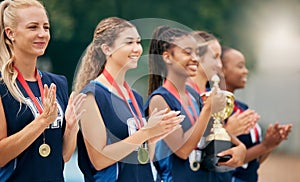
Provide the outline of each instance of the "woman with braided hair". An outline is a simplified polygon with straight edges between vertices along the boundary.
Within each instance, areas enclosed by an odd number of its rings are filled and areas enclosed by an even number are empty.
[[[154,109],[147,122],[144,115],[142,98],[136,91],[132,90],[125,80],[125,75],[128,70],[137,67],[138,60],[142,53],[141,38],[135,26],[128,21],[115,17],[110,17],[100,21],[95,30],[93,40],[87,49],[84,55],[75,80],[75,89],[87,94],[87,100],[83,107],[86,111],[81,120],[81,130],[78,140],[78,160],[79,166],[84,175],[85,181],[144,181],[154,181],[154,179],[149,159],[153,156],[154,147],[157,140],[163,137],[178,127],[183,118],[178,112],[164,110],[158,111]]]
[[[215,181],[220,177],[215,174],[204,171],[202,165],[197,167],[193,166],[193,161],[200,162],[201,156],[197,147],[199,142],[203,135],[209,121],[211,114],[219,111],[223,109],[225,104],[225,96],[219,92],[214,88],[211,94],[206,101],[204,106],[199,104],[200,96],[195,90],[188,89],[186,85],[189,78],[196,75],[200,61],[205,52],[206,43],[196,40],[192,34],[181,29],[166,26],[162,26],[155,29],[150,43],[149,56],[149,97],[146,104],[146,111],[150,112],[155,108],[162,109],[166,107],[170,109],[179,111],[186,116],[182,123],[182,127],[171,133],[157,144],[156,158],[157,162],[155,164],[158,170],[159,177],[164,181]],[[244,156],[242,155],[233,158],[227,165],[239,165]],[[241,142],[237,142],[239,151],[244,151],[244,147]]]

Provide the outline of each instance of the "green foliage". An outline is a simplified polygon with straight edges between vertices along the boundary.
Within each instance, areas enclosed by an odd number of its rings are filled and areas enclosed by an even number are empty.
[[[222,45],[230,46],[241,50],[246,56],[248,66],[251,70],[255,64],[254,43],[251,34],[255,25],[251,24],[251,19],[255,14],[254,10],[259,8],[262,3],[260,1],[220,0],[191,0],[187,2],[180,0],[165,1],[161,0],[113,0],[109,1],[101,0],[49,0],[44,2],[49,14],[51,25],[52,39],[46,55],[52,58],[54,66],[54,71],[68,76],[69,81],[72,81],[74,71],[81,54],[92,39],[94,29],[99,21],[104,18],[111,16],[116,16],[130,20],[145,18],[158,18],[165,19],[177,22],[193,29],[205,30],[213,34],[218,37]],[[143,44],[144,50],[147,50],[147,44]]]

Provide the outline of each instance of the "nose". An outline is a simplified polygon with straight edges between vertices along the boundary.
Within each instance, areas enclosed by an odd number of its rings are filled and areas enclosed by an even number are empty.
[[[143,50],[141,44],[138,43],[134,43],[133,48],[133,52],[142,52]]]
[[[244,68],[244,73],[248,75],[248,70],[246,66]]]
[[[44,29],[42,26],[40,29],[39,27],[38,34],[39,37],[44,37],[49,35],[49,31]]]
[[[200,62],[201,57],[197,54],[195,53],[197,52],[192,52],[191,55],[191,59],[194,61]]]
[[[220,58],[219,58],[217,59],[216,60],[216,66],[218,69],[222,69],[222,63]]]

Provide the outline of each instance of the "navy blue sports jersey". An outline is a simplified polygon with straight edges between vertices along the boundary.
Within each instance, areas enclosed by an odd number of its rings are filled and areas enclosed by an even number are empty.
[[[50,86],[51,83],[56,84],[57,88],[56,94],[58,106],[58,117],[52,124],[47,127],[44,133],[46,142],[51,147],[51,151],[49,157],[42,157],[39,153],[39,148],[42,143],[43,145],[43,134],[40,135],[28,148],[2,168],[0,168],[0,177],[3,179],[1,175],[5,175],[10,178],[6,181],[20,182],[29,181],[64,181],[63,175],[64,163],[62,153],[62,140],[65,127],[64,114],[68,101],[68,89],[66,77],[44,72],[39,72],[41,75],[42,83]],[[28,105],[22,104],[20,108],[20,103],[11,95],[3,81],[0,81],[0,94],[2,101],[6,118],[8,137],[23,129],[27,125],[33,121],[38,114],[38,110],[29,97],[19,82],[17,81],[18,86],[28,102]],[[32,82],[28,81],[27,82],[29,86],[40,103],[41,101],[39,89],[37,81]]]
[[[155,166],[158,172],[158,178],[164,181],[169,182],[175,181],[182,182],[182,181],[186,182],[201,181],[209,182],[224,181],[229,181],[230,176],[226,173],[219,173],[208,171],[202,168],[195,172],[190,169],[189,159],[185,160],[181,159],[173,153],[171,151],[165,142],[162,140],[157,143],[155,155],[157,162],[155,162]],[[171,110],[180,111],[182,115],[187,115],[181,104],[165,87],[160,87],[152,93],[149,97],[145,105],[145,112],[148,113],[150,99],[155,95],[161,95],[169,106]],[[202,103],[201,98],[196,92],[190,88],[187,88],[192,98],[193,103],[199,115],[200,110],[199,103]],[[189,117],[185,117],[184,121],[181,123],[183,131],[185,132],[192,127],[191,120],[190,122]]]
[[[126,103],[123,99],[113,93],[106,87],[99,82],[95,81],[91,81],[82,91],[84,93],[90,93],[94,95],[96,102],[101,113],[102,118],[107,130],[106,134],[107,136],[107,144],[113,143],[117,142],[126,138],[138,130],[131,112]],[[132,152],[132,153],[117,163],[102,170],[96,171],[89,160],[82,136],[83,135],[79,133],[77,143],[78,141],[78,163],[80,168],[84,175],[86,181],[130,181],[135,182],[140,181],[147,182],[154,181],[153,177],[150,162],[144,165],[138,164],[137,157],[137,151]],[[139,106],[140,110],[143,111],[142,108],[143,103],[142,98],[137,92],[133,91],[135,97]],[[128,102],[131,106],[132,110],[136,113],[133,106],[131,101]]]
[[[258,175],[257,171],[259,167],[259,163],[258,159],[255,159],[249,162],[250,163],[245,164],[241,167],[236,168],[236,169],[233,174],[233,177],[237,178],[246,182],[257,182],[258,180]],[[259,138],[258,140],[257,137],[254,131],[254,129],[251,129],[249,134],[247,134],[239,135],[238,138],[240,141],[244,143],[247,149],[260,143],[261,137],[261,129],[257,122],[255,126],[258,130]],[[242,111],[240,112],[247,110],[248,108],[249,107],[245,104],[237,100],[235,102],[235,109],[239,109]]]

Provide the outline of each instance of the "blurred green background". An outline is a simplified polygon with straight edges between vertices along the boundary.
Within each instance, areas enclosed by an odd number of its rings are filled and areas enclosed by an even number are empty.
[[[65,0],[44,0],[43,2],[48,12],[51,25],[51,32],[52,38],[45,56],[50,58],[53,67],[52,71],[58,73],[66,75],[71,86],[75,69],[80,56],[92,39],[94,29],[101,19],[111,16],[115,16],[131,20],[145,18],[159,18],[166,19],[177,22],[193,29],[199,29],[209,31],[219,38],[222,44],[233,46],[243,50],[247,57],[252,57],[248,64],[252,69],[253,65],[254,55],[252,50],[253,42],[249,37],[252,30],[248,28],[253,26],[251,20],[253,9],[256,9],[264,3],[259,1],[247,0],[243,1],[239,0],[193,0],[189,1],[175,0],[170,1],[158,0],[146,0],[142,1],[136,0]],[[144,53],[146,53],[148,42],[143,41]]]

